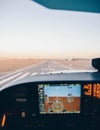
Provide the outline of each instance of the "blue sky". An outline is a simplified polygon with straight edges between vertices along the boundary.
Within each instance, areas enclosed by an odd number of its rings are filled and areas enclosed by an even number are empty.
[[[71,58],[75,57],[82,58],[87,58],[100,57],[100,14],[91,13],[79,12],[70,11],[52,10],[39,5],[36,3],[30,0],[0,0],[0,57],[11,57],[30,58],[28,57],[35,58]]]
[[[52,97],[52,96],[55,97],[59,97],[57,96],[62,97],[66,97],[69,95],[67,94],[71,92],[73,96],[78,97],[82,96],[81,95],[81,86],[77,84],[78,85],[71,85],[72,89],[69,89],[68,86],[57,86],[59,87],[55,86],[52,86],[48,87],[50,86],[45,86],[44,89],[44,94]]]

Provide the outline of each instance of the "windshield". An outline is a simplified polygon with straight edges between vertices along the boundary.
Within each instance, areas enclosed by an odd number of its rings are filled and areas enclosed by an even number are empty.
[[[83,70],[90,71],[94,70],[91,64],[91,59],[100,56],[100,13],[89,13],[85,12],[61,10],[57,10],[49,9],[38,4],[33,1],[29,0],[0,0],[0,76],[1,80],[0,85],[1,85],[10,80],[14,78],[22,78],[27,76],[31,76],[59,72],[70,72]],[[10,75],[10,77],[7,76]]]

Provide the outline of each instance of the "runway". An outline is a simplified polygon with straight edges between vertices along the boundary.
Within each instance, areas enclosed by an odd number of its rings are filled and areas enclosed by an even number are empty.
[[[28,77],[31,76],[40,75],[53,73],[57,71],[64,71],[72,69],[64,65],[60,64],[59,65],[56,61],[52,60],[45,60],[47,61],[43,61],[40,63],[33,65],[27,67],[13,72],[4,73],[3,75],[0,75],[0,88],[7,86],[9,86],[10,83],[17,81],[28,76]]]

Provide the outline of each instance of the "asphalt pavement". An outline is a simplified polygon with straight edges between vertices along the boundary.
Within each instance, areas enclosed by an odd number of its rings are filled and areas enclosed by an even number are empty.
[[[0,88],[1,88],[8,85],[9,87],[9,84],[16,81],[26,77],[28,76],[32,76],[44,74],[48,74],[53,73],[57,71],[65,71],[70,69],[70,68],[64,65],[60,64],[53,60],[46,60],[48,61],[43,61],[40,63],[26,67],[27,68],[23,68],[13,72],[8,72],[4,74],[2,75],[4,76],[0,76]]]

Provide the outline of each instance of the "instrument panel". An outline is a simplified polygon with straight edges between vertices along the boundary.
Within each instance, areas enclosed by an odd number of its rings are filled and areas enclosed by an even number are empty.
[[[100,82],[94,82],[86,81],[88,82],[78,81],[73,81],[75,82],[67,81],[58,81],[60,82],[55,81],[51,82],[47,82],[34,82],[19,84],[11,87],[2,91],[0,95],[0,115],[3,115],[1,119],[1,123],[4,115],[6,115],[7,119],[4,126],[6,128],[19,128],[16,126],[33,129],[38,128],[47,128],[45,129],[52,128],[56,128],[56,129],[62,126],[63,129],[66,129],[67,127],[72,128],[76,127],[77,129],[81,127],[80,125],[84,125],[84,127],[86,127],[93,122],[97,125],[95,125],[94,124],[95,130],[98,125],[98,122],[100,118]]]

